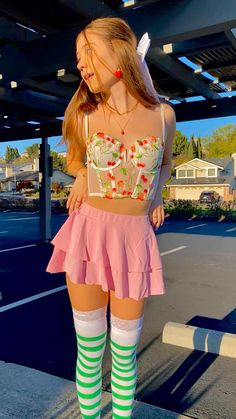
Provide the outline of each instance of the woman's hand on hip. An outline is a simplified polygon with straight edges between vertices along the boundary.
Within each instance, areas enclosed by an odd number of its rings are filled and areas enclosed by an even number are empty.
[[[87,179],[86,175],[85,177],[78,175],[75,180],[72,187],[66,203],[66,208],[69,209],[69,216],[74,210],[74,209],[78,208],[81,204],[86,198],[88,194],[87,183]]]

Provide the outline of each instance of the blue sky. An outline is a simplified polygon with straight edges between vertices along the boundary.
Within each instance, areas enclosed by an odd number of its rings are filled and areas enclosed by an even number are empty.
[[[236,116],[229,116],[231,117],[215,118],[194,121],[182,122],[177,122],[176,127],[179,130],[189,139],[192,134],[196,137],[200,136],[201,137],[209,135],[216,129],[221,126],[231,123],[232,124],[236,124]],[[26,147],[35,143],[40,143],[42,139],[38,139],[26,140],[22,141],[2,142],[0,144],[0,157],[4,157],[5,151],[7,145],[11,145],[13,147],[17,147],[20,153],[24,152]],[[60,152],[66,151],[65,145],[61,145],[60,147],[56,147],[56,144],[60,141],[61,136],[49,138],[49,142],[51,149]]]

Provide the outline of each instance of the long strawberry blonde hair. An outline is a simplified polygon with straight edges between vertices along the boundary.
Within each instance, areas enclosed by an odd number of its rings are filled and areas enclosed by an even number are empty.
[[[111,52],[117,55],[119,66],[123,74],[122,79],[131,95],[137,99],[142,104],[146,107],[151,107],[159,103],[157,99],[150,95],[146,87],[140,65],[140,58],[137,53],[137,38],[129,25],[124,19],[117,17],[101,17],[93,20],[76,36],[76,45],[81,33],[84,36],[89,47],[90,43],[86,35],[86,30],[90,30],[96,35],[101,37]],[[85,156],[86,147],[82,137],[82,123],[78,127],[79,113],[83,117],[85,112],[93,112],[97,107],[100,102],[106,104],[106,97],[102,90],[102,85],[101,79],[92,63],[92,70],[96,75],[101,87],[101,91],[98,93],[91,92],[85,81],[82,79],[78,88],[71,99],[65,111],[62,127],[62,138],[59,144],[65,143],[67,147],[67,152],[71,155],[70,162],[74,159],[75,151],[78,156]]]

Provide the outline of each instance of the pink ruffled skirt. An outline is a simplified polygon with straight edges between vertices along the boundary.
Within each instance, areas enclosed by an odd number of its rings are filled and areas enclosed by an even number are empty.
[[[138,216],[114,213],[96,208],[84,202],[71,213],[51,242],[54,246],[53,252],[46,269],[49,273],[67,272],[71,281],[77,284],[99,284],[104,291],[114,290],[117,298],[131,297],[136,300],[153,295],[164,294],[165,290],[162,263],[156,237],[148,215]]]

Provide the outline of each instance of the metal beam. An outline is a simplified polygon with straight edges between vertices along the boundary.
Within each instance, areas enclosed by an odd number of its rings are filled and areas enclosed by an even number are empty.
[[[228,38],[230,42],[234,48],[235,50],[236,48],[236,29],[235,27],[227,30],[225,30],[225,34]],[[236,9],[236,6],[235,7]]]
[[[228,60],[224,62],[220,61],[214,60],[214,62],[208,64],[204,64],[200,67],[202,67],[202,71],[206,71],[209,72],[214,71],[220,69],[222,70],[227,68],[230,67],[234,67],[235,70],[236,66],[236,59],[231,59],[233,60]]]
[[[42,136],[46,136],[50,137],[55,136],[61,136],[62,132],[62,122],[59,120],[55,122],[48,124],[41,124],[39,132],[34,130],[36,129],[32,126],[28,126],[21,128],[1,129],[0,132],[0,142],[11,141],[23,140],[28,139],[39,138]]]
[[[123,15],[139,38],[142,34],[148,30],[151,40],[151,45],[150,52],[153,46],[159,46],[168,43],[173,43],[219,32],[236,26],[236,13],[235,0],[225,0],[223,8],[220,2],[215,2],[215,0],[205,0],[202,4],[202,9],[199,5],[199,0],[189,0],[186,8],[186,0],[181,0],[176,3],[172,3],[168,9],[164,7],[162,2],[138,9],[133,10]],[[77,27],[35,40],[29,43],[24,43],[17,46],[10,46],[1,48],[0,72],[3,76],[2,84],[13,80],[18,80],[44,74],[48,74],[61,68],[75,68],[75,40],[78,33],[85,27],[85,23],[79,23]],[[73,3],[79,5],[83,4],[84,12],[89,13],[91,18],[94,10],[89,7],[90,2],[80,2],[74,1]],[[210,12],[214,9],[214,13]]]
[[[206,97],[211,98],[217,97],[217,94],[210,89],[206,84],[198,80],[196,76],[185,69],[184,65],[178,63],[167,54],[165,54],[161,48],[157,47],[151,49],[146,58],[155,65],[163,70],[174,78],[176,78],[185,85],[189,85],[200,94]],[[14,80],[24,79],[23,72],[32,73],[35,77],[35,70],[38,73],[44,71],[41,67],[39,72],[37,64],[40,66],[42,62],[46,63],[48,57],[42,58],[43,54],[41,40],[32,41],[31,44],[36,42],[38,45],[35,50],[30,52],[30,56],[29,58],[26,53],[22,54],[24,60],[19,61],[21,58],[16,59],[15,55],[17,52],[15,49],[13,56],[10,60],[10,62],[16,60],[20,63],[17,67],[17,74],[11,74],[11,69],[13,73],[16,72],[14,65],[8,67],[10,70],[6,73],[4,70],[4,80],[6,84],[7,79]],[[55,49],[53,54],[50,55],[55,57],[52,64],[58,63],[58,60],[65,59],[66,55],[60,49],[60,57],[57,61],[57,56],[53,55],[57,53]],[[74,51],[71,51],[71,56],[67,58],[72,66],[72,59],[74,55]],[[51,72],[50,63],[48,62],[47,72]],[[51,48],[53,48],[53,41],[52,39],[48,41],[51,43]],[[37,52],[37,57],[35,57],[36,63],[34,61],[34,56],[36,50]],[[28,62],[32,63],[32,67],[30,70],[30,65],[26,65]],[[66,65],[61,63],[61,67],[67,67],[68,63]],[[36,61],[40,55],[40,63]],[[20,68],[18,67],[22,65],[22,61],[26,63]],[[48,51],[50,51],[50,47],[48,46]],[[57,70],[60,66],[60,63],[57,67]],[[66,32],[71,35],[70,31]],[[59,38],[62,34],[58,34]],[[58,42],[61,46],[60,40]],[[65,40],[61,41],[65,43]],[[4,53],[3,55],[3,61],[4,59]]]
[[[229,98],[222,98],[215,100],[204,100],[193,102],[183,102],[177,105],[173,105],[176,115],[177,122],[188,121],[193,121],[201,119],[216,118],[230,116],[235,116],[236,112],[236,97]],[[0,142],[22,140],[26,139],[39,138],[41,135],[45,137],[57,136],[61,136],[62,132],[62,121],[59,120],[54,123],[42,125],[40,131],[35,131],[32,127],[28,127],[15,129],[6,129],[4,134],[0,129]]]
[[[40,110],[38,108],[37,110],[29,108],[26,104],[20,106],[11,102],[7,102],[2,100],[0,102],[0,118],[4,116],[5,115],[9,116],[9,119],[14,119],[25,122],[31,120],[42,123],[50,123],[55,122],[55,115],[50,115],[50,113],[46,113],[44,110]],[[7,119],[3,119],[4,125],[7,125]],[[62,114],[60,115],[56,115],[58,116],[62,116]]]
[[[40,240],[47,242],[51,239],[52,234],[51,233],[51,179],[50,174],[51,176],[50,169],[50,146],[48,143],[48,138],[42,138],[42,143],[40,144],[39,163],[39,199],[40,215],[39,219],[40,235]]]
[[[60,0],[60,4],[61,3],[72,9],[81,15],[86,17],[88,18],[92,18],[104,16],[109,15],[116,15],[119,14],[105,4],[104,2],[95,0],[88,0],[84,1],[84,0],[80,1],[76,0]]]
[[[1,15],[0,20],[0,39],[8,41],[9,44],[9,40],[14,43],[27,41],[31,41],[38,38],[39,37],[38,33],[35,33],[18,25],[14,22],[7,18]]]
[[[191,57],[192,55],[199,54],[210,51],[220,48],[227,48],[231,46],[230,40],[226,37],[224,33],[218,33],[213,35],[203,36],[199,38],[192,39],[180,42],[172,43],[172,49],[171,56],[184,56]]]
[[[67,101],[64,101],[64,103],[55,103],[55,99],[51,95],[50,100],[48,95],[48,100],[39,98],[40,93],[27,91],[23,92],[16,89],[6,89],[0,86],[0,100],[2,100],[14,103],[14,104],[23,105],[27,104],[27,106],[33,109],[37,110],[41,110],[49,113],[52,115],[58,116],[63,115]],[[63,101],[63,99],[57,99],[58,102]]]
[[[65,99],[70,100],[73,95],[75,92],[75,90],[68,86],[65,83],[54,80],[45,82],[38,82],[32,79],[24,79],[20,81],[26,86],[40,90],[48,94],[55,95],[55,97],[61,97]]]
[[[167,54],[159,47],[154,47],[148,54],[148,58],[151,63],[157,66],[167,73],[172,77],[188,87],[193,89],[198,94],[209,99],[216,99],[220,96],[215,92],[205,83],[199,79],[197,75],[196,76],[192,70],[187,70],[183,64],[177,62]]]
[[[10,6],[10,5],[1,1],[0,4],[0,13],[14,19],[16,21],[20,23],[24,22],[25,25],[40,32],[48,34],[55,32],[56,29],[51,26],[48,25],[44,22],[42,22],[36,19],[33,15],[29,15],[29,16],[23,11],[19,8]]]
[[[0,81],[1,85],[7,85],[7,83],[13,80],[18,81],[22,79],[29,78],[36,76],[41,76],[44,74],[49,74],[63,68],[71,68],[75,69],[76,58],[75,51],[75,43],[76,35],[84,25],[79,24],[76,28],[64,31],[29,42],[20,43],[17,46],[13,45],[7,46],[0,49],[1,60],[0,61],[0,74],[2,74],[3,79]]]
[[[230,116],[235,116],[236,112],[236,97],[229,98],[222,98],[215,100],[204,100],[193,102],[186,102],[179,104],[175,105],[174,108],[176,114],[176,118],[177,122],[188,121],[196,121],[202,119],[216,118]]]
[[[160,2],[133,10],[127,11],[126,19],[133,29],[139,38],[148,30],[152,41],[152,46],[159,46],[168,43],[172,43],[204,36],[224,31],[236,27],[236,9],[235,0],[225,0],[222,5],[222,1],[208,0],[182,0],[170,3],[168,8],[165,2]]]

